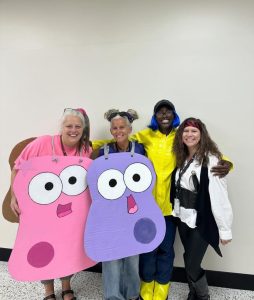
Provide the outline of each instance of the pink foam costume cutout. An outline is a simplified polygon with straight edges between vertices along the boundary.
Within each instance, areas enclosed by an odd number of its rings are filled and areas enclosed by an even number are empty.
[[[60,156],[57,161],[52,161],[52,156],[31,157],[28,161],[20,162],[19,170],[15,178],[13,188],[18,201],[21,212],[20,218],[20,222],[14,247],[8,265],[10,274],[17,280],[24,281],[30,281],[52,279],[66,276],[95,265],[95,262],[88,258],[84,249],[83,234],[85,227],[86,220],[91,201],[86,182],[86,174],[91,161],[90,159],[76,156]]]

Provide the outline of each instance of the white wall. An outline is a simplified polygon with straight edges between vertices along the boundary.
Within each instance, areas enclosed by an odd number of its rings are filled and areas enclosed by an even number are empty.
[[[108,136],[108,124],[103,118],[104,112],[110,108],[135,108],[140,114],[140,119],[134,125],[135,130],[142,129],[149,122],[154,104],[164,97],[174,102],[182,119],[189,116],[198,116],[206,123],[212,136],[217,142],[223,152],[233,159],[235,168],[228,178],[230,195],[235,213],[232,244],[223,249],[224,259],[220,258],[210,249],[204,263],[205,268],[213,270],[253,274],[254,266],[253,209],[254,211],[252,173],[254,145],[253,138],[254,123],[253,119],[254,107],[253,101],[254,93],[254,4],[252,0],[233,1],[219,0],[207,1],[117,0],[58,0],[24,1],[0,0],[0,92],[1,104],[0,176],[1,180],[0,199],[3,199],[9,187],[9,169],[8,160],[11,149],[18,142],[28,137],[54,133],[58,130],[58,121],[65,107],[84,107],[89,113],[92,126],[92,138],[103,138]],[[13,248],[17,225],[9,223],[0,216],[0,247]],[[182,250],[177,239],[176,246],[176,266],[183,266],[182,257]]]

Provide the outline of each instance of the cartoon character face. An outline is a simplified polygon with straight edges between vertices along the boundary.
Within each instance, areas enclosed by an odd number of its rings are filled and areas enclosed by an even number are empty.
[[[95,261],[108,261],[151,251],[157,247],[164,238],[165,230],[165,223],[164,218],[152,195],[152,191],[155,180],[155,175],[153,167],[150,161],[146,157],[136,153],[132,156],[129,152],[121,153],[109,154],[108,158],[100,157],[93,161],[88,171],[87,180],[92,198],[92,202],[87,221],[85,235],[85,246],[87,254]]]
[[[20,219],[20,223],[14,248],[9,261],[9,270],[11,274],[15,279],[25,281],[40,280],[52,278],[57,278],[72,274],[96,264],[89,259],[84,251],[83,242],[83,234],[87,215],[91,202],[86,182],[87,170],[92,160],[86,158],[72,157],[59,157],[57,162],[52,160],[51,156],[44,157],[35,157],[21,163],[13,185],[14,191],[18,201],[21,212]]]

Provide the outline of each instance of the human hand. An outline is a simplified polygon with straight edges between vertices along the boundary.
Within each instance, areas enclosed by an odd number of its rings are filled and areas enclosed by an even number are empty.
[[[231,242],[232,240],[233,239],[228,240],[224,240],[220,239],[221,244],[224,246]]]
[[[17,200],[15,196],[12,196],[10,205],[11,209],[16,216],[19,217],[20,213],[21,213]]]
[[[230,161],[222,160],[220,160],[217,165],[217,166],[212,167],[211,170],[212,174],[215,176],[219,176],[221,178],[226,176],[229,172],[233,165],[232,164]]]

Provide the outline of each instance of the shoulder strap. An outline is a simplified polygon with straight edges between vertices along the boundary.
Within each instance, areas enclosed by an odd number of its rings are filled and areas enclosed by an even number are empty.
[[[104,144],[103,148],[104,150],[104,155],[105,159],[108,159],[109,151],[109,146],[108,144]],[[134,156],[135,150],[135,143],[133,140],[131,143],[131,150],[130,152],[132,157]]]
[[[52,153],[54,157],[55,156],[55,152],[54,141],[54,136],[51,137]]]
[[[131,143],[131,149],[130,153],[131,151],[131,155],[133,158],[135,151],[135,143],[133,140]]]
[[[57,162],[58,160],[57,156],[55,154],[55,149],[54,140],[54,136],[52,136],[51,139],[52,153],[52,161],[53,161]]]
[[[104,155],[105,159],[108,159],[109,149],[109,148],[108,144],[104,144],[104,148],[103,146],[104,150]]]

